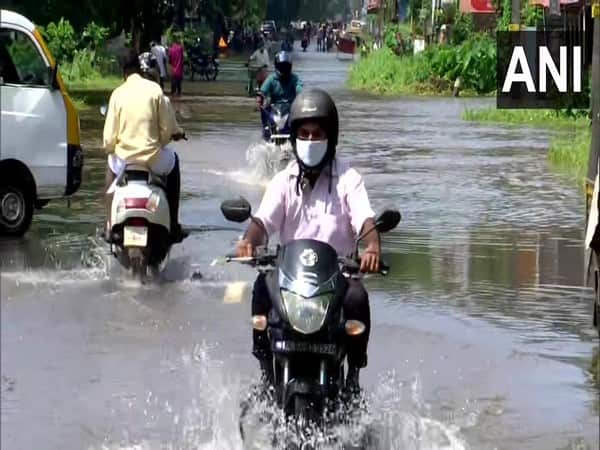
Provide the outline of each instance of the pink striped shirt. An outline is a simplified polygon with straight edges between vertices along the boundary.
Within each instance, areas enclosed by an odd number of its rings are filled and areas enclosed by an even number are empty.
[[[329,169],[325,169],[318,178],[313,189],[308,185],[297,195],[296,184],[299,168],[295,161],[291,162],[287,168],[277,174],[268,185],[260,206],[255,216],[262,221],[270,235],[279,233],[281,243],[285,245],[292,240],[306,238],[322,241],[332,246],[340,256],[348,256],[354,249],[355,240],[362,228],[365,220],[376,217],[371,207],[363,180],[360,174],[345,162],[336,158],[332,167],[332,188],[329,194]]]

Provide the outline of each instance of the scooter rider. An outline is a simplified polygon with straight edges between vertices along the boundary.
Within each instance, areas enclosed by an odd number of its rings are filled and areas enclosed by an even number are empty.
[[[106,173],[106,190],[112,183],[127,162],[146,165],[156,174],[166,177],[166,194],[169,204],[171,223],[171,238],[174,243],[182,241],[186,234],[180,227],[178,220],[180,181],[179,159],[176,153],[166,146],[172,139],[178,140],[184,137],[184,131],[178,126],[174,110],[158,84],[142,77],[140,65],[137,55],[132,50],[127,57],[123,66],[124,83],[113,91],[110,98],[103,133],[103,146],[108,154],[108,165]],[[112,195],[107,195],[107,207],[109,220]],[[111,230],[108,223],[106,230]]]
[[[263,128],[268,125],[268,114],[263,107],[266,98],[268,98],[271,104],[275,104],[285,102],[292,103],[298,94],[302,93],[303,85],[299,77],[294,73],[292,73],[292,61],[291,54],[285,51],[281,51],[276,54],[274,61],[276,71],[266,79],[256,97],[257,105],[261,111],[261,117]]]
[[[292,105],[290,113],[291,136],[296,160],[273,178],[267,188],[260,206],[255,216],[270,236],[278,232],[282,245],[294,239],[308,238],[323,241],[334,247],[340,256],[347,256],[354,251],[355,239],[361,232],[374,226],[375,214],[370,205],[362,177],[344,161],[336,157],[339,129],[338,112],[332,99],[324,90],[312,89],[299,95]],[[370,327],[370,312],[367,292],[360,280],[347,279],[348,284],[343,306],[346,319],[360,320],[366,327],[365,332],[358,336],[348,337],[347,356],[349,367],[346,384],[351,391],[359,390],[359,369],[367,365],[367,349]],[[271,351],[266,331],[253,330],[253,354],[259,359],[265,378],[272,380]],[[374,230],[365,237],[366,248],[361,257],[361,272],[375,272],[379,271],[380,247],[379,233]],[[264,233],[262,226],[252,221],[242,241],[238,242],[236,252],[239,257],[252,256],[255,247],[263,243]],[[264,275],[259,275],[254,286],[252,302],[252,315],[267,315],[271,305]]]

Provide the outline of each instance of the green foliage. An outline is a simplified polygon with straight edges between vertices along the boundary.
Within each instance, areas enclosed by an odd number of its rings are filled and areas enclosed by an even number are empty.
[[[416,76],[418,63],[417,59],[412,57],[397,57],[387,46],[370,54],[359,63],[353,66],[350,73],[349,84],[352,88],[370,91],[379,94],[402,94],[409,93],[413,91],[417,82]]]
[[[68,20],[61,18],[57,24],[51,22],[45,27],[40,27],[40,31],[44,37],[52,54],[58,62],[63,62],[67,60],[71,60],[78,45],[78,40],[74,29]]]
[[[419,20],[419,16],[422,6],[422,0],[409,0],[408,7],[408,16],[413,22],[417,22]]]
[[[450,90],[456,78],[460,77],[463,89],[472,90],[479,94],[492,93],[496,87],[496,43],[486,35],[475,35],[458,46],[431,46],[417,56],[397,57],[390,48],[386,47],[369,55],[352,68],[349,80],[351,87],[382,93],[398,94],[407,92],[424,91],[442,92]]]
[[[104,54],[103,48],[109,35],[109,28],[99,25],[92,21],[84,27],[79,40],[73,27],[68,20],[62,18],[56,23],[51,22],[45,27],[39,27],[44,37],[50,50],[60,65],[61,76],[68,82],[81,81],[101,78],[103,74],[116,72],[116,60]]]
[[[475,35],[458,46],[429,46],[419,57],[423,63],[419,65],[418,80],[424,82],[433,76],[451,82],[460,77],[463,88],[472,89],[481,94],[494,91],[496,87],[496,46],[494,41],[486,35]]]
[[[512,18],[511,19],[512,9],[512,0],[500,0],[497,9],[501,10],[500,11],[500,18],[497,24],[497,31],[508,31]]]
[[[391,24],[385,27],[384,34],[384,45],[391,50],[397,55],[400,55],[408,53],[408,51],[412,49],[412,42],[408,33],[405,33],[405,27],[399,24]],[[402,34],[401,35],[401,42],[398,42],[398,33]]]
[[[86,43],[87,47],[93,50],[101,49],[104,45],[109,35],[109,28],[98,25],[92,20],[84,29],[82,35],[82,42]]]
[[[81,81],[99,78],[103,76],[96,67],[95,62],[96,56],[95,51],[88,49],[83,49],[81,50],[76,50],[72,61],[63,63],[61,67],[61,76],[68,82]]]
[[[471,121],[499,123],[503,123],[532,126],[555,129],[586,129],[589,125],[589,119],[585,111],[578,112],[577,114],[564,110],[555,111],[551,110],[531,109],[508,110],[502,109],[491,108],[489,109],[467,109],[463,115],[463,119]]]
[[[460,13],[457,17],[453,26],[451,36],[451,45],[457,45],[461,44],[469,38],[474,34],[474,29],[473,14],[464,14]]]
[[[551,141],[548,157],[551,163],[557,167],[575,176],[580,179],[586,175],[591,139],[591,133],[589,127],[584,130],[580,130],[569,136],[563,136],[556,138]]]
[[[537,5],[533,5],[529,2],[525,2],[525,5],[522,12],[524,24],[527,26],[537,26],[539,22],[543,21],[543,8],[538,7]]]

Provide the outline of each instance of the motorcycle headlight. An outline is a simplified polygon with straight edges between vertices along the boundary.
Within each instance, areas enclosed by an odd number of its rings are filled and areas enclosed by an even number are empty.
[[[274,121],[278,129],[280,129],[284,127],[286,123],[288,116],[289,115],[284,115],[276,114],[274,117]]]
[[[329,305],[333,297],[333,293],[328,293],[309,298],[306,298],[289,291],[281,289],[281,293],[285,309],[290,323],[294,329],[304,334],[311,334],[316,332],[321,329],[325,319]]]

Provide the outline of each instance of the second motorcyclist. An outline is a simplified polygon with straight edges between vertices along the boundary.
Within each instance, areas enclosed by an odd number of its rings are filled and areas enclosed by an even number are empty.
[[[298,94],[302,92],[303,86],[302,82],[298,76],[292,72],[292,58],[289,52],[281,51],[275,57],[274,63],[276,71],[269,76],[262,85],[256,97],[257,105],[261,112],[261,118],[263,129],[268,125],[269,117],[268,111],[265,110],[265,99],[271,104],[287,103],[292,104]]]

